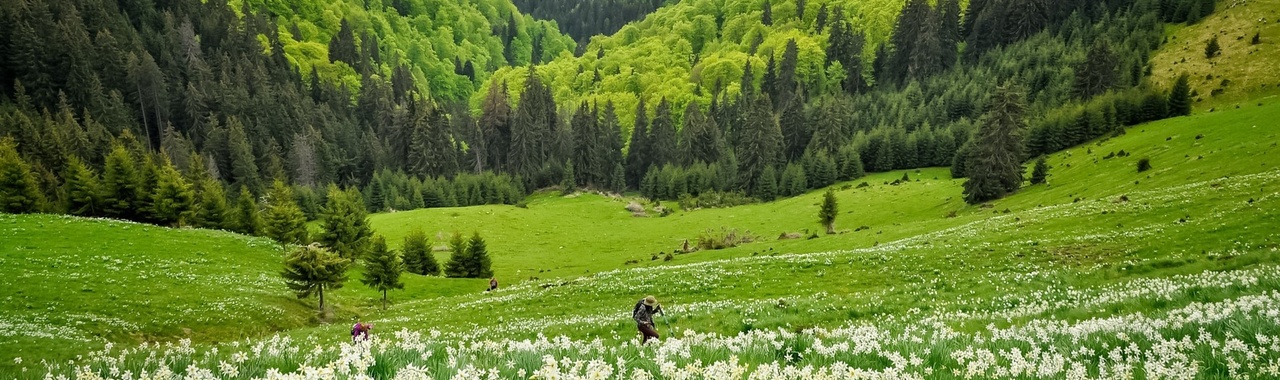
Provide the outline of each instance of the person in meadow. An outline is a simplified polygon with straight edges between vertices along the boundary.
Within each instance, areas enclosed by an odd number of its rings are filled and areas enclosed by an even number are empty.
[[[633,313],[633,319],[636,321],[639,332],[643,335],[642,344],[646,343],[651,339],[660,339],[659,332],[654,328],[653,316],[655,313],[665,315],[664,311],[654,296],[649,295],[639,301],[635,306]]]
[[[369,339],[369,333],[373,326],[372,324],[365,324],[361,322],[357,322],[353,327],[352,332],[351,331],[353,343],[357,343],[361,341],[365,341]]]
[[[498,287],[498,282],[495,277],[491,277],[490,281],[489,282],[489,288],[485,291],[493,291],[497,289]]]

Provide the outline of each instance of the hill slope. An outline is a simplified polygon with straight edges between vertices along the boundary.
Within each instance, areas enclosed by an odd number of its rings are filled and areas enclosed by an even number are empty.
[[[1196,25],[1174,27],[1168,37],[1168,42],[1151,58],[1152,76],[1156,83],[1168,87],[1183,72],[1190,76],[1192,89],[1198,94],[1195,104],[1197,108],[1221,107],[1261,96],[1280,94],[1280,74],[1272,68],[1280,67],[1280,1],[1270,0],[1221,2],[1222,9]],[[1215,58],[1206,58],[1205,49],[1209,40],[1217,38],[1222,50]],[[1260,40],[1255,44],[1253,40],[1256,34]]]
[[[601,359],[613,376],[638,370],[665,377],[678,377],[682,371],[792,372],[791,378],[811,377],[802,371],[863,371],[956,377],[1013,377],[1007,372],[1025,363],[1047,376],[1066,376],[1067,371],[1150,374],[1162,367],[1194,368],[1200,378],[1228,378],[1228,357],[1250,373],[1271,373],[1266,364],[1276,355],[1253,336],[1271,336],[1280,323],[1269,310],[1280,303],[1280,236],[1273,227],[1280,207],[1277,132],[1259,128],[1280,112],[1280,102],[1271,97],[1260,106],[1161,121],[1132,128],[1123,136],[1092,142],[1051,157],[1050,185],[1029,187],[988,207],[947,206],[959,194],[959,181],[925,174],[906,185],[839,188],[844,228],[872,220],[873,229],[798,241],[765,241],[730,250],[677,255],[675,261],[629,268],[616,262],[649,252],[647,247],[614,246],[605,231],[625,232],[633,239],[663,241],[671,231],[690,231],[721,224],[760,224],[787,230],[817,226],[805,216],[815,212],[816,192],[787,203],[678,213],[665,218],[629,219],[616,215],[620,205],[603,197],[541,198],[527,210],[487,208],[439,211],[457,214],[385,214],[373,218],[379,231],[394,235],[402,223],[487,228],[522,220],[531,223],[519,246],[493,238],[490,244],[504,280],[528,261],[561,266],[556,279],[522,282],[498,291],[416,298],[376,317],[380,337],[366,358],[349,355],[359,350],[343,344],[346,325],[297,330],[285,336],[220,347],[219,353],[175,354],[211,370],[253,345],[277,349],[279,354],[256,353],[230,366],[242,376],[261,376],[269,367],[293,372],[303,360],[323,368],[352,370],[378,377],[418,373],[429,378],[494,370],[504,376],[574,372],[583,376],[590,359]],[[672,312],[660,327],[679,336],[656,347],[636,347],[627,310],[643,294],[657,294]],[[565,238],[558,225],[535,225],[584,211],[580,245],[568,253],[550,256],[538,248]],[[880,201],[898,191],[917,192],[909,199],[916,211],[875,213],[904,206]],[[126,354],[126,370],[155,369],[143,351]],[[1213,344],[1242,347],[1255,355],[1211,350]],[[1137,173],[1136,159],[1151,158],[1153,170]],[[618,268],[578,277],[578,268]],[[101,374],[108,370],[103,361],[83,362]],[[1115,355],[1143,359],[1106,360],[1115,347],[1126,347]]]

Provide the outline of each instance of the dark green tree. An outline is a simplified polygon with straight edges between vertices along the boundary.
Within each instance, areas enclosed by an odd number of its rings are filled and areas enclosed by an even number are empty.
[[[491,268],[492,262],[488,253],[485,240],[476,231],[467,243],[467,256],[468,261],[467,266],[469,277],[476,278],[486,278],[494,276]]]
[[[16,145],[11,138],[0,139],[0,212],[11,213],[33,213],[40,212],[44,204],[44,197],[29,164],[19,156]]]
[[[1205,54],[1206,58],[1211,59],[1217,57],[1221,52],[1221,48],[1217,37],[1216,35],[1206,43]]]
[[[454,233],[449,243],[450,253],[451,251],[450,260],[445,264],[444,273],[446,277],[455,278],[465,278],[470,277],[469,266],[471,260],[466,240],[465,241],[460,233]]]
[[[226,200],[226,196],[222,184],[210,178],[206,178],[198,184],[197,194],[198,202],[198,209],[196,217],[197,221],[197,226],[204,228],[215,229],[229,229],[228,206]]]
[[[715,123],[699,106],[696,102],[690,102],[687,106],[682,119],[684,125],[679,132],[680,136],[679,143],[681,155],[684,159],[683,164],[688,165],[696,162],[711,163],[718,161],[723,151],[727,149],[719,128]]]
[[[275,240],[284,246],[291,244],[299,245],[307,243],[308,235],[305,215],[297,204],[292,188],[277,178],[265,196],[266,206],[263,213],[264,229],[266,236]]]
[[[736,156],[739,161],[739,171],[746,186],[753,191],[764,188],[776,191],[776,183],[771,183],[767,186],[762,187],[760,183],[766,170],[772,173],[776,173],[776,166],[780,164],[782,155],[782,142],[783,138],[777,122],[772,113],[767,95],[754,96],[754,102],[747,108],[744,117],[745,125],[742,126],[742,136],[739,142]],[[757,198],[766,199],[766,198],[756,194]],[[773,200],[771,195],[767,200]]]
[[[678,163],[677,134],[671,113],[671,103],[663,98],[656,109],[647,141],[647,146],[651,165],[657,167],[669,164]]]
[[[1186,73],[1182,73],[1177,79],[1170,92],[1168,101],[1169,105],[1169,116],[1185,116],[1191,114],[1191,91],[1189,83],[1189,77]]]
[[[639,189],[641,180],[648,171],[651,160],[650,153],[648,147],[648,123],[647,112],[645,105],[644,97],[640,97],[636,111],[636,116],[627,150],[626,164],[627,182],[629,186]]]
[[[404,285],[400,278],[405,269],[405,264],[398,253],[388,249],[384,238],[378,234],[372,238],[370,250],[363,260],[364,268],[362,283],[367,286],[382,293],[383,310],[386,310],[388,301],[387,296],[388,291],[394,289],[404,289]]]
[[[158,170],[156,186],[151,196],[152,200],[150,210],[154,219],[159,222],[173,226],[187,226],[195,217],[195,192],[187,181],[167,159],[163,158]]]
[[[1035,163],[1030,180],[1030,184],[1042,184],[1046,182],[1049,169],[1046,158],[1042,155]]]
[[[819,212],[820,223],[826,228],[827,234],[836,234],[835,221],[838,215],[838,205],[833,188],[829,189],[825,192]]]
[[[324,313],[324,295],[326,290],[334,290],[342,288],[346,281],[346,272],[350,261],[326,250],[316,244],[306,246],[300,246],[290,252],[286,257],[281,275],[285,280],[287,286],[301,299],[308,298],[314,294],[319,297],[318,311]]]
[[[982,124],[975,137],[976,141],[970,154],[966,166],[968,180],[964,183],[964,193],[966,201],[971,204],[977,204],[1000,198],[1018,189],[1023,180],[1022,158],[1024,146],[1023,131],[1026,127],[1024,101],[1021,93],[1009,85],[1001,85],[992,95],[988,103],[988,111],[983,117]]]
[[[753,188],[752,195],[763,201],[770,202],[777,198],[777,191],[776,172],[773,166],[766,166],[756,180]]]
[[[230,230],[239,233],[249,235],[258,235],[262,230],[262,222],[258,205],[254,197],[247,187],[242,185],[238,196],[235,200],[234,208],[231,212],[229,223]]]
[[[426,234],[420,229],[415,228],[406,235],[403,247],[404,260],[407,268],[410,272],[422,275],[426,275],[437,276],[441,274],[441,269],[432,251]]]
[[[1105,38],[1098,38],[1090,48],[1085,59],[1076,69],[1076,92],[1082,99],[1088,99],[1101,94],[1115,86],[1119,80],[1119,60]]]
[[[142,182],[141,174],[138,169],[134,155],[123,145],[118,143],[113,145],[111,152],[106,157],[104,170],[102,192],[103,210],[104,216],[115,218],[137,220],[142,214],[142,204],[140,198],[146,196],[141,192]]]
[[[68,159],[67,172],[64,176],[66,182],[65,186],[67,193],[67,211],[73,215],[84,216],[97,216],[102,212],[101,187],[99,177],[84,162],[73,156]]]
[[[367,211],[362,201],[360,193],[355,188],[350,188],[344,191],[335,185],[330,185],[327,192],[327,200],[321,220],[322,231],[319,241],[326,247],[345,259],[356,260],[363,256],[368,246],[368,242],[372,234],[367,218]]]

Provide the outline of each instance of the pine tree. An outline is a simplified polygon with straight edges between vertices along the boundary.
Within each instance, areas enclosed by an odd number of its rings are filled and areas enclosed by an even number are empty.
[[[671,114],[671,103],[664,98],[659,104],[655,112],[647,142],[647,146],[651,165],[657,167],[669,164],[678,163],[677,140],[677,134]]]
[[[992,95],[988,105],[988,111],[975,138],[977,140],[967,160],[966,168],[968,179],[964,185],[965,200],[972,205],[1000,198],[1018,189],[1023,180],[1023,169],[1021,162],[1023,154],[1024,142],[1022,135],[1025,128],[1024,111],[1025,107],[1021,93],[1007,85],[1001,85]]]
[[[774,171],[781,161],[782,153],[782,142],[783,138],[777,122],[772,113],[767,95],[763,94],[754,98],[754,102],[748,106],[744,116],[743,135],[737,148],[737,157],[739,161],[739,172],[745,176],[744,181],[748,189],[756,190],[761,187],[760,182],[766,170]],[[776,183],[766,186],[776,190]],[[755,195],[763,200],[767,198]],[[773,199],[771,194],[768,200]]]
[[[368,241],[373,234],[367,220],[367,211],[362,202],[360,193],[353,188],[344,191],[331,183],[327,192],[327,202],[321,219],[322,231],[319,241],[326,247],[345,259],[356,260],[363,256],[368,246]]]
[[[772,201],[776,199],[777,193],[776,172],[773,166],[766,166],[756,180],[753,189],[752,195],[757,198],[763,201],[768,202]]]
[[[481,113],[480,126],[484,140],[483,148],[485,155],[486,167],[492,170],[506,170],[507,155],[511,142],[511,120],[512,112],[505,83],[500,85],[495,82],[490,88],[481,106]]]
[[[827,234],[835,234],[835,221],[838,215],[838,205],[833,188],[827,190],[824,195],[820,209],[819,214],[820,223],[826,228]]]
[[[140,201],[142,182],[141,174],[136,165],[135,157],[123,144],[115,143],[106,158],[105,165],[102,190],[103,214],[108,217],[135,220],[141,215],[142,205]]]
[[[765,0],[763,8],[762,20],[761,21],[763,25],[769,26],[773,25],[772,8],[770,0]]]
[[[195,216],[195,194],[189,183],[181,175],[166,157],[158,167],[156,187],[151,197],[151,207],[152,217],[159,222],[174,226],[188,226]]]
[[[584,100],[572,118],[571,125],[574,147],[572,160],[566,164],[567,168],[576,169],[575,176],[576,183],[567,184],[566,191],[578,185],[589,187],[595,186],[600,179],[597,175],[601,169],[597,167],[601,162],[598,152],[602,147],[599,146],[601,132],[598,128],[597,117]]]
[[[11,138],[0,139],[0,212],[11,213],[33,213],[40,212],[44,204],[44,199],[35,176],[32,172],[30,165],[23,160],[18,154],[16,144]]]
[[[70,214],[80,216],[97,216],[102,212],[101,187],[99,177],[78,158],[73,156],[68,159],[67,172],[64,176],[67,195],[67,209]]]
[[[262,230],[262,222],[257,203],[254,197],[247,187],[242,185],[240,188],[239,194],[234,203],[234,210],[232,210],[229,222],[231,231],[247,235],[258,235]]]
[[[1218,38],[1216,35],[1206,43],[1205,54],[1206,58],[1211,59],[1216,57],[1221,53],[1221,48],[1219,44]]]
[[[493,276],[493,272],[491,268],[491,259],[487,252],[486,243],[477,231],[470,239],[467,245],[468,272],[472,278],[488,278]]]
[[[198,209],[196,217],[198,226],[211,229],[228,229],[229,225],[227,216],[228,212],[228,206],[226,200],[226,196],[222,184],[210,178],[207,178],[199,183],[197,196],[198,200]]]
[[[471,277],[468,266],[470,260],[467,244],[460,233],[454,233],[449,243],[449,247],[451,252],[450,260],[445,264],[444,273],[446,277],[455,278],[464,278]]]
[[[284,262],[285,267],[281,274],[290,290],[294,291],[299,299],[305,299],[314,294],[319,297],[318,311],[324,313],[324,295],[326,290],[334,290],[342,288],[347,279],[346,272],[350,261],[328,251],[315,244],[307,246],[300,246],[289,253]]]
[[[560,183],[562,194],[569,194],[573,193],[578,182],[576,178],[575,167],[574,163],[571,161],[566,161],[564,165],[563,175]]]
[[[648,170],[650,163],[650,153],[648,147],[648,120],[647,118],[644,97],[640,97],[636,111],[636,118],[634,122],[627,153],[626,163],[627,184],[639,190],[641,181]]]
[[[1098,38],[1090,48],[1085,59],[1080,66],[1076,68],[1076,92],[1083,99],[1088,99],[1101,94],[1115,86],[1119,80],[1119,59],[1113,51],[1105,38]]]
[[[371,288],[382,293],[383,310],[387,309],[387,295],[389,289],[404,289],[404,285],[399,278],[405,270],[405,265],[400,256],[394,251],[388,249],[384,237],[375,234],[371,242],[371,248],[363,260],[364,268],[362,283]]]
[[[232,172],[232,185],[248,187],[250,191],[255,192],[261,191],[258,166],[243,125],[237,118],[230,118],[227,123],[228,146]]]
[[[441,269],[433,254],[426,234],[420,229],[415,228],[406,235],[403,247],[403,252],[404,260],[409,271],[417,274],[424,275],[437,276],[441,274]]]
[[[265,236],[275,240],[284,246],[291,244],[301,245],[307,243],[308,235],[306,223],[306,217],[296,202],[292,189],[282,181],[277,178],[266,195],[266,205],[263,215]]]
[[[550,89],[544,84],[532,65],[530,65],[528,76],[512,121],[512,130],[507,164],[511,173],[524,178],[528,181],[532,179],[542,167],[552,144],[554,132],[556,128],[556,107]]]
[[[1045,183],[1047,178],[1049,167],[1045,157],[1041,156],[1036,162],[1032,172],[1030,182],[1032,185]]]
[[[683,126],[680,131],[679,145],[683,164],[688,165],[698,162],[705,163],[712,163],[718,161],[722,153],[726,148],[721,133],[714,120],[710,119],[702,110],[696,102],[691,102],[687,105],[683,118]]]
[[[1183,116],[1190,115],[1191,111],[1191,91],[1189,83],[1189,77],[1186,73],[1182,73],[1177,79],[1170,92],[1168,101],[1169,105],[1169,115],[1174,116]]]

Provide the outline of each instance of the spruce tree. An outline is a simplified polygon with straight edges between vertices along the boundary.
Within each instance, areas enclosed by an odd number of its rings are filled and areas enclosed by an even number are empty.
[[[1036,162],[1034,166],[1030,180],[1031,185],[1046,183],[1049,167],[1045,157],[1041,156]]]
[[[168,160],[166,156],[158,167],[156,186],[151,198],[151,208],[152,216],[156,221],[173,226],[188,226],[195,216],[195,195],[191,186]]]
[[[493,276],[493,272],[491,268],[491,259],[488,254],[486,244],[483,238],[476,231],[470,239],[467,245],[468,270],[470,277],[477,278],[488,278]]]
[[[11,213],[35,213],[40,211],[44,204],[44,199],[35,176],[32,172],[30,166],[18,154],[16,145],[11,138],[0,139],[0,212]]]
[[[254,192],[260,191],[260,178],[257,163],[243,125],[237,118],[230,118],[227,123],[228,146],[232,171],[233,185],[247,187]]]
[[[403,247],[403,252],[404,260],[409,271],[417,274],[424,275],[437,276],[441,274],[441,269],[433,254],[426,234],[420,229],[415,228],[406,235]]]
[[[67,194],[67,209],[70,214],[80,216],[96,216],[100,214],[102,205],[101,196],[101,187],[99,177],[79,159],[73,156],[68,161],[67,172],[64,177]]]
[[[648,121],[644,98],[640,96],[636,111],[636,117],[634,122],[627,153],[626,164],[627,184],[639,190],[643,178],[648,171],[651,158],[648,146]]]
[[[449,243],[449,247],[451,252],[450,259],[446,264],[444,270],[445,277],[456,278],[464,278],[471,277],[468,266],[470,262],[469,252],[466,241],[463,239],[462,235],[458,233],[454,233]]]
[[[266,206],[263,214],[264,226],[266,236],[275,240],[284,246],[291,244],[299,245],[307,242],[308,234],[306,223],[306,217],[296,202],[292,189],[281,180],[276,179],[266,195]]]
[[[1206,43],[1205,54],[1206,58],[1211,59],[1216,57],[1220,54],[1221,50],[1220,45],[1218,41],[1218,37],[1216,35]]]
[[[1169,103],[1169,115],[1174,116],[1183,116],[1190,115],[1191,111],[1191,91],[1189,83],[1189,77],[1186,73],[1182,73],[1177,79],[1170,92],[1168,103]]]
[[[221,183],[210,178],[206,178],[199,185],[197,196],[198,200],[198,209],[196,217],[198,226],[203,228],[216,229],[229,229],[228,216],[228,207],[225,192]]]
[[[820,209],[819,214],[820,223],[826,228],[827,234],[835,234],[835,221],[838,215],[838,205],[833,188],[827,190],[824,195]]]
[[[231,231],[249,235],[258,235],[262,230],[262,222],[257,203],[252,193],[248,190],[247,186],[241,185],[238,197],[236,198],[229,222]]]
[[[307,246],[300,246],[290,252],[287,256],[284,263],[285,267],[281,274],[290,290],[294,291],[299,299],[309,298],[313,294],[317,295],[319,300],[318,311],[324,313],[324,294],[326,290],[333,290],[342,288],[347,279],[346,272],[350,261],[326,250],[315,244]]]
[[[753,191],[761,187],[759,183],[764,174],[764,170],[776,170],[775,166],[779,165],[782,154],[782,134],[770,108],[767,95],[755,96],[746,109],[745,123],[742,127],[743,133],[737,148],[737,158],[739,162],[739,172],[745,176],[744,180],[747,187]],[[776,189],[776,182],[767,187],[771,189]],[[772,200],[772,193],[768,200]]]
[[[983,117],[982,124],[975,138],[977,140],[968,158],[966,168],[968,179],[964,185],[964,193],[966,201],[971,204],[977,204],[1000,198],[1018,189],[1023,180],[1023,168],[1021,164],[1024,146],[1023,133],[1026,123],[1024,119],[1025,107],[1021,93],[1007,85],[1001,85],[992,95],[988,104],[988,112]]]
[[[755,185],[753,189],[752,195],[761,200],[767,202],[773,201],[777,195],[777,191],[776,172],[773,166],[768,166],[763,169],[761,174],[755,181]]]
[[[137,219],[141,212],[140,193],[142,179],[134,155],[121,144],[117,143],[113,145],[111,152],[106,156],[103,179],[102,194],[103,210],[104,216],[125,219]]]
[[[331,183],[327,192],[327,202],[322,214],[321,223],[323,231],[319,240],[323,245],[344,259],[355,260],[360,258],[365,252],[372,234],[367,218],[367,211],[362,202],[360,193],[353,188],[344,191]]]
[[[655,112],[647,142],[648,153],[650,154],[650,164],[655,167],[659,167],[669,164],[678,163],[677,140],[677,134],[671,113],[671,103],[664,98],[659,104]]]
[[[1119,69],[1120,61],[1105,38],[1098,38],[1087,52],[1086,59],[1076,69],[1076,92],[1083,99],[1089,99],[1105,92],[1116,85],[1119,80]]]
[[[388,249],[384,238],[380,235],[375,235],[371,242],[371,246],[368,253],[363,259],[364,269],[362,283],[367,286],[382,293],[383,310],[387,309],[387,295],[389,289],[404,289],[404,285],[399,278],[405,270],[405,265],[400,256],[394,251]]]

